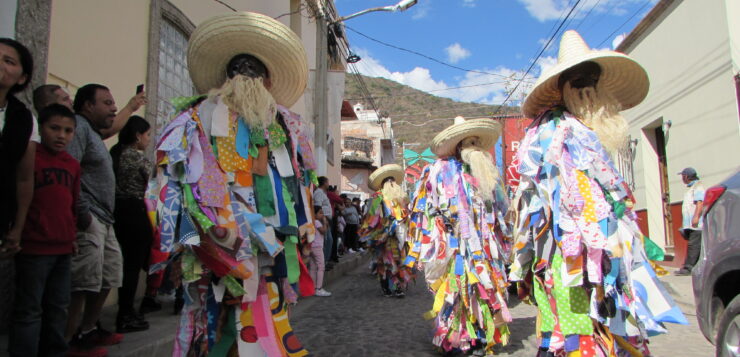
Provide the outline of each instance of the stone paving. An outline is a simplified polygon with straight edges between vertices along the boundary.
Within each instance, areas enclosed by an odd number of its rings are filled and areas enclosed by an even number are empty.
[[[431,307],[432,297],[426,288],[422,277],[418,277],[411,285],[405,299],[386,298],[381,295],[378,281],[369,274],[367,265],[359,267],[327,287],[334,295],[327,298],[313,297],[301,300],[291,311],[291,321],[296,334],[314,357],[345,356],[361,357],[386,356],[443,356],[431,344],[431,322],[423,319],[421,315]],[[668,324],[669,334],[652,337],[650,346],[654,356],[714,356],[714,348],[699,331],[695,316],[690,277],[679,277],[669,276],[662,279],[689,321],[687,326]],[[519,302],[511,297],[510,308],[514,320],[509,326],[512,333],[509,345],[496,347],[496,356],[534,356],[536,352],[535,322],[536,308]]]
[[[412,283],[404,299],[382,297],[379,284],[375,278],[368,273],[367,265],[359,267],[326,288],[334,295],[325,298],[313,297],[302,300],[291,311],[291,321],[296,334],[313,356],[318,357],[341,356],[365,357],[378,356],[442,356],[431,343],[432,322],[424,320],[422,316],[432,306],[432,295],[427,291],[423,278],[419,277]],[[535,331],[535,308],[520,303],[511,310],[515,321],[509,326],[513,334],[509,346],[496,348],[498,356],[534,356],[536,350]]]
[[[312,297],[300,300],[292,309],[290,319],[297,335],[314,357],[347,356],[355,357],[418,356],[443,356],[431,345],[431,333],[432,323],[422,318],[423,313],[431,307],[432,297],[426,288],[422,276],[412,283],[405,299],[386,298],[381,295],[378,281],[368,273],[367,256],[354,255],[342,257],[342,263],[327,275],[328,281],[326,288],[334,294],[327,298]],[[669,334],[652,337],[650,346],[654,356],[701,357],[714,355],[714,348],[703,336],[697,326],[690,277],[665,276],[661,279],[687,317],[689,326],[668,325]],[[122,344],[108,348],[111,356],[126,357],[157,356],[170,356],[178,316],[173,316],[171,303],[166,303],[163,311],[147,315],[153,328],[147,331],[127,334]],[[497,356],[512,356],[533,357],[536,351],[535,324],[536,308],[519,303],[512,297],[510,307],[514,321],[510,324],[511,336],[509,345],[496,347]],[[116,307],[107,307],[102,321],[105,326],[112,326]],[[7,335],[0,335],[0,356],[6,356]]]

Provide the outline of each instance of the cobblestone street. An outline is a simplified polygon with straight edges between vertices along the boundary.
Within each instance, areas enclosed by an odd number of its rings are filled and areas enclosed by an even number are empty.
[[[293,308],[291,322],[297,335],[314,357],[349,356],[356,357],[395,356],[440,356],[431,343],[431,332],[432,322],[422,319],[422,314],[432,306],[432,296],[426,289],[422,275],[416,278],[416,283],[412,283],[405,299],[383,298],[377,281],[368,272],[367,264],[363,264],[326,288],[334,294],[327,298],[312,297],[301,301]],[[670,284],[679,290],[671,291],[689,320],[689,326],[668,324],[669,334],[655,337],[651,340],[651,350],[655,356],[714,356],[713,346],[706,341],[699,331],[692,305],[682,301],[691,301],[689,277],[668,277]],[[510,304],[511,311],[514,321],[510,324],[511,338],[509,345],[496,348],[496,356],[513,356],[532,357],[536,352],[535,321],[536,309],[512,298]]]
[[[442,356],[435,349],[431,342],[432,322],[424,320],[422,316],[432,305],[432,296],[427,290],[422,276],[417,277],[416,284],[412,282],[405,298],[401,299],[383,297],[377,280],[368,273],[368,265],[364,264],[326,288],[334,294],[327,298],[314,297],[301,301],[293,310],[291,320],[296,334],[314,357],[343,356],[364,357],[383,356]],[[536,350],[535,332],[535,308],[522,304],[518,304],[511,309],[515,321],[509,326],[512,332],[511,343],[507,346],[496,349],[498,356],[533,356]]]

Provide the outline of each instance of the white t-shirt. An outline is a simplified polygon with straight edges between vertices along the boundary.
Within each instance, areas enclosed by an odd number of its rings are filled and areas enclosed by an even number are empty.
[[[36,143],[40,143],[40,138],[38,130],[38,126],[37,121],[35,116],[32,116],[32,131],[30,139]],[[5,110],[1,110],[3,111],[0,111],[0,131],[4,129],[5,121],[5,114],[6,114]]]

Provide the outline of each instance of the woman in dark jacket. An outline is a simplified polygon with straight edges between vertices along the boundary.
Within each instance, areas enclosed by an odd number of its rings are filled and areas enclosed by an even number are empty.
[[[34,125],[33,117],[28,108],[13,95],[23,90],[31,80],[33,68],[33,62],[31,54],[27,48],[17,41],[7,38],[0,38],[0,174],[0,223],[0,258],[10,257],[20,250],[19,242],[26,216],[33,194],[33,175],[35,144],[31,141]]]
[[[144,201],[144,197],[149,175],[152,169],[152,163],[140,152],[147,148],[150,140],[150,124],[142,117],[134,115],[127,122],[118,135],[118,143],[110,149],[116,180],[116,198],[114,214],[115,218],[114,229],[121,248],[123,259],[123,282],[119,290],[119,310],[117,318],[117,332],[122,333],[138,331],[148,329],[149,325],[142,315],[136,313],[134,306],[134,300],[141,269],[148,270],[149,252],[152,243],[153,233]]]

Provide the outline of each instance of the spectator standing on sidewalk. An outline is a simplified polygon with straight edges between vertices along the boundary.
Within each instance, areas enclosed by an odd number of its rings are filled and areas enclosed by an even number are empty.
[[[346,223],[344,231],[344,238],[345,246],[351,254],[359,250],[358,233],[360,217],[356,207],[349,198],[346,198],[342,214]]]
[[[44,84],[33,90],[33,104],[36,111],[38,113],[47,106],[51,104],[60,104],[73,111],[73,103],[71,97],[67,91],[59,85],[53,84]]]
[[[705,193],[705,189],[699,178],[695,168],[687,167],[678,173],[681,177],[683,182],[688,188],[684,196],[682,206],[682,227],[680,230],[682,237],[687,240],[687,254],[682,268],[675,272],[676,275],[690,275],[693,268],[698,261],[701,248],[701,239],[703,223],[701,217]]]
[[[75,249],[76,222],[76,206],[80,185],[80,164],[65,151],[75,132],[75,117],[71,110],[59,104],[52,104],[41,111],[39,117],[41,141],[35,156],[34,177],[35,189],[22,234],[20,254],[15,256],[16,272],[16,286],[8,349],[10,356],[56,356],[64,354],[68,348],[64,334],[67,320],[67,309],[70,298],[70,267],[71,257]]]
[[[310,243],[311,250],[308,261],[310,265],[309,268],[311,278],[314,280],[315,291],[315,295],[321,297],[326,297],[331,296],[331,293],[323,289],[323,281],[325,260],[324,257],[324,246],[325,242],[323,238],[327,231],[327,220],[323,212],[323,208],[320,206],[314,206],[314,226],[316,229],[315,239]]]
[[[329,186],[328,178],[324,176],[318,177],[318,186],[313,193],[314,205],[320,206],[327,221],[331,221],[333,216],[333,209],[327,193]],[[333,242],[333,238],[331,234],[331,230],[327,228],[324,239],[324,259],[327,264],[331,256],[331,247]]]
[[[121,251],[113,229],[115,198],[115,178],[112,161],[103,139],[115,134],[115,130],[111,130],[122,114],[131,113],[139,108],[146,100],[143,92],[132,98],[128,105],[116,116],[117,108],[112,95],[107,87],[97,84],[89,84],[78,89],[73,104],[77,117],[77,125],[74,138],[68,149],[69,153],[79,161],[82,169],[80,200],[77,225],[78,253],[72,258],[72,292],[67,329],[67,336],[72,338],[70,345],[70,355],[79,356],[97,355],[98,347],[120,343],[124,336],[103,329],[98,322],[105,302],[111,289],[121,287],[123,267]]]
[[[148,271],[150,250],[153,238],[153,232],[144,201],[144,196],[147,186],[149,176],[152,171],[152,163],[140,152],[146,149],[150,141],[150,125],[143,117],[133,115],[118,135],[119,142],[110,149],[116,181],[116,195],[114,216],[115,220],[114,227],[123,258],[123,280],[118,292],[118,302],[119,308],[116,320],[116,330],[120,333],[148,330],[149,324],[142,315],[135,313],[134,301],[141,270]],[[151,297],[145,297],[141,305],[156,306],[156,301]]]
[[[37,128],[31,112],[14,94],[20,92],[28,85],[33,71],[33,59],[28,49],[16,40],[0,37],[0,169],[3,173],[0,177],[0,257],[10,257],[19,250],[19,241],[33,193],[33,169],[35,149],[35,142],[39,141]]]
[[[338,230],[338,218],[343,208],[344,201],[338,193],[337,195],[337,185],[330,186],[328,186],[327,195],[330,201],[331,207],[334,214],[331,219],[328,219],[329,229],[331,232],[332,240],[332,244],[330,248],[331,253],[328,260],[336,264],[338,261],[338,248],[340,233]]]

